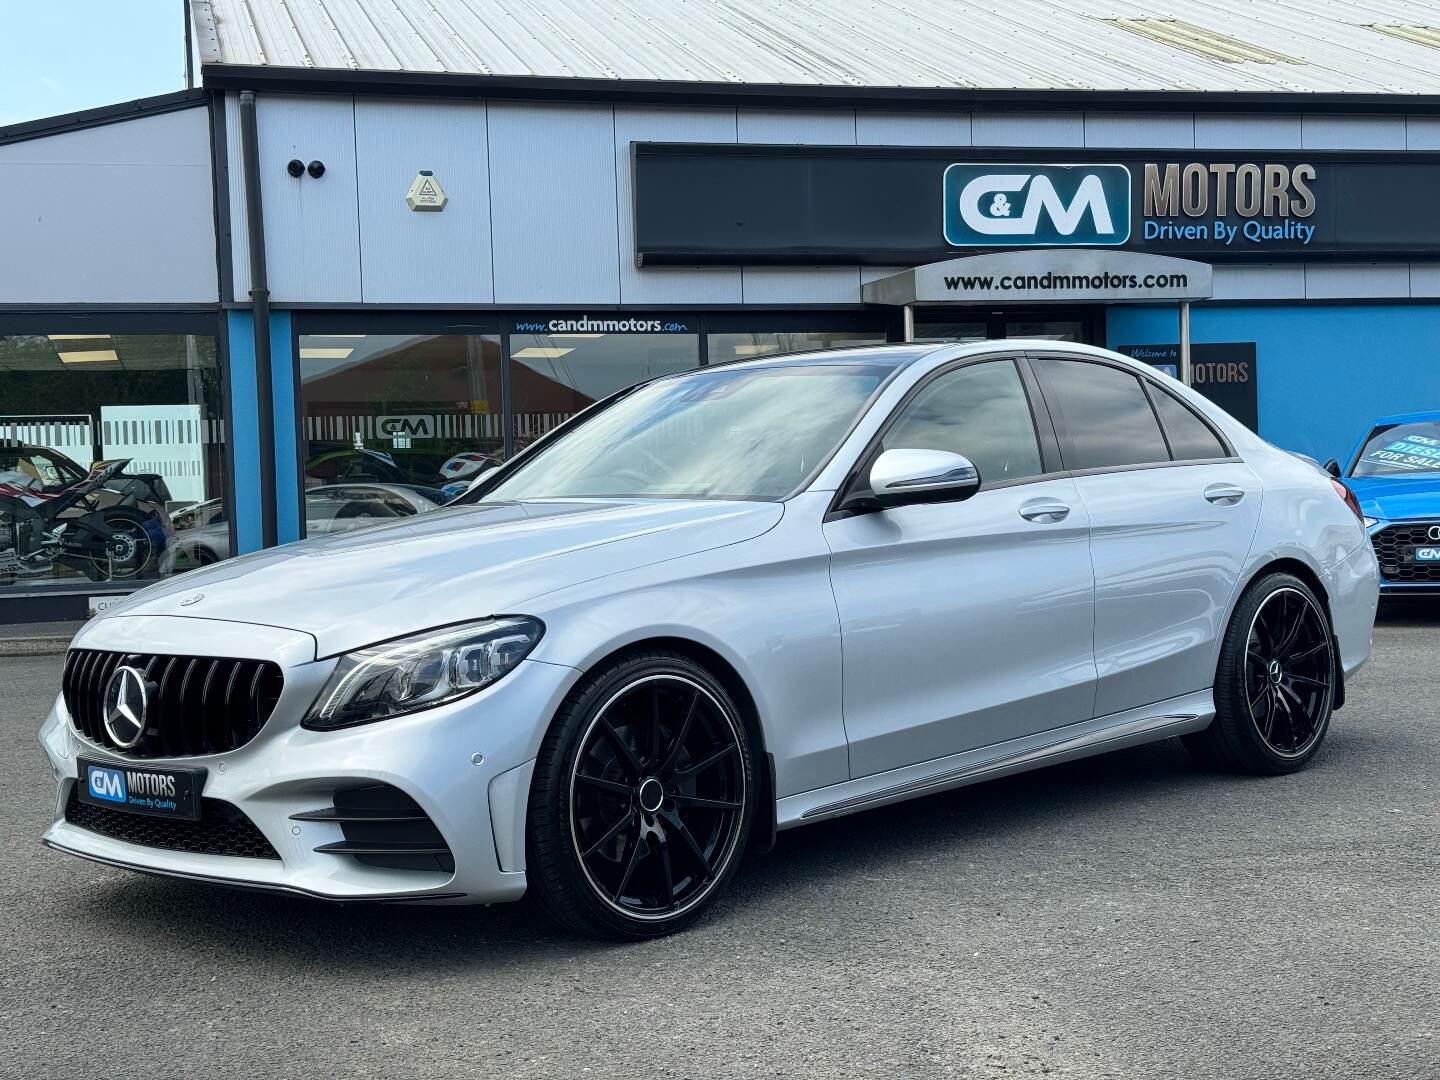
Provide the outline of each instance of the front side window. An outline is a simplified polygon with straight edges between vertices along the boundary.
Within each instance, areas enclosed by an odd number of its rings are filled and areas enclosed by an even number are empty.
[[[229,556],[228,530],[221,501],[225,487],[223,395],[214,334],[59,332],[53,334],[0,335],[0,590],[90,581],[140,584]]]
[[[902,411],[883,439],[884,449],[926,449],[941,450],[963,455],[976,466],[984,486],[1042,474],[1041,455],[1024,386],[1013,361],[1005,360],[971,364],[940,376],[922,389]]]
[[[633,391],[535,453],[480,496],[486,501],[613,497],[670,498],[780,499],[794,492],[831,453],[891,371],[894,363],[875,362],[805,363],[798,360],[701,370],[681,377],[660,380]]]
[[[1423,421],[1377,427],[1368,436],[1351,472],[1352,477],[1399,475],[1419,472],[1440,471],[1440,421]]]
[[[1047,400],[1061,421],[1064,462],[1070,470],[1112,468],[1167,462],[1171,459],[1154,411],[1138,378],[1133,374],[1101,364],[1082,361],[1046,358],[1038,363],[1048,380]]]

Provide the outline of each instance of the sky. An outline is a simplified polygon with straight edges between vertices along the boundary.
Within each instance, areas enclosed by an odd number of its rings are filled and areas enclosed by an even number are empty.
[[[184,0],[0,0],[0,126],[184,89]]]

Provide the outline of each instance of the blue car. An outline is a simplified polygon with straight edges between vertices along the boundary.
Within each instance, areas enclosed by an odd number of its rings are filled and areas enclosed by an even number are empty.
[[[1440,592],[1440,410],[1380,417],[1352,451],[1342,477],[1359,500],[1380,566],[1382,595],[1396,596]],[[1338,462],[1331,461],[1326,468],[1339,478],[1343,472]]]

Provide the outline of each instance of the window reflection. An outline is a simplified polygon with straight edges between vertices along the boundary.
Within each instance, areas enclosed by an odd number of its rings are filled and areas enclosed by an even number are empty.
[[[387,485],[426,498],[438,492],[438,501],[457,493],[478,473],[502,462],[505,442],[498,335],[304,334],[299,341],[305,444],[304,480],[307,491],[336,485],[361,483]],[[307,507],[307,535],[314,535],[319,526],[312,523]]]
[[[886,336],[882,329],[874,330],[844,331],[755,332],[751,333],[712,333],[707,337],[708,363],[712,365],[763,356],[872,344],[885,344]]]
[[[210,505],[223,515],[224,461],[223,413],[216,338],[206,335],[81,333],[0,336],[0,588],[85,581],[142,583],[195,565],[179,555],[177,538],[194,518],[193,507]]]
[[[510,334],[512,393],[516,450],[522,449],[534,440],[594,402],[638,382],[695,368],[699,365],[699,336],[686,332],[638,333],[516,333]]]

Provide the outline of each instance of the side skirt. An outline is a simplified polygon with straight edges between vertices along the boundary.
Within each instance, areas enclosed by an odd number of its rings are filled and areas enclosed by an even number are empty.
[[[1212,690],[1208,689],[1173,699],[1001,743],[785,797],[777,803],[777,827],[781,830],[1012,774],[1150,742],[1206,728],[1215,715]]]

